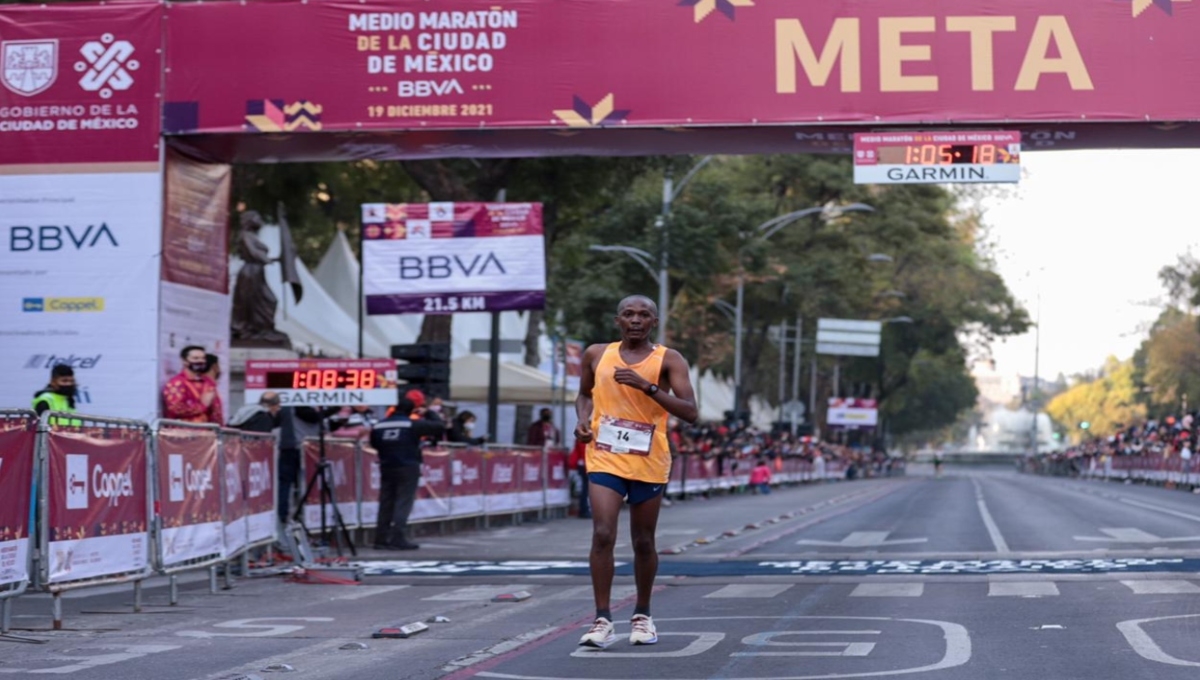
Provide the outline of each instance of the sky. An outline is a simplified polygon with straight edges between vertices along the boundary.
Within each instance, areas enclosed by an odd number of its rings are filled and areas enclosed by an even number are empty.
[[[1109,354],[1124,359],[1132,356],[1162,307],[1147,303],[1165,301],[1165,291],[1156,274],[1190,249],[1200,256],[1200,212],[1195,208],[1200,191],[1196,169],[1200,166],[1200,150],[1023,151],[1021,161],[1026,174],[1010,195],[987,200],[985,217],[996,252],[997,268],[1016,298],[1036,317],[1040,301],[1040,375],[1052,379],[1061,372],[1068,376],[1101,367]],[[993,344],[993,354],[998,372],[1033,375],[1036,335],[1032,332]]]

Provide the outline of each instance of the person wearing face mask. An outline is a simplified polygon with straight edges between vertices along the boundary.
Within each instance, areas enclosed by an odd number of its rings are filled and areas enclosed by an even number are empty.
[[[527,435],[527,445],[536,447],[549,448],[561,445],[561,435],[553,421],[552,411],[548,408],[542,408],[540,412],[540,419],[530,425]]]
[[[183,368],[179,374],[169,380],[163,388],[164,418],[189,422],[223,424],[223,410],[216,383],[204,373],[209,369],[206,352],[203,347],[190,345],[182,349],[180,356],[183,360]]]
[[[73,368],[64,364],[57,364],[52,367],[50,380],[47,386],[34,394],[33,407],[38,416],[47,411],[66,412],[74,412],[77,389]]]
[[[468,410],[464,410],[456,415],[452,422],[447,439],[451,442],[465,444],[471,446],[483,445],[486,441],[486,437],[472,437],[473,431],[476,424],[476,417],[474,413]]]

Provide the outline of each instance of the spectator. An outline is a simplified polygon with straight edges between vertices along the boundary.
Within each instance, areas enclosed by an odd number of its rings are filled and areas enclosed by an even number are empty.
[[[412,418],[414,403],[407,399],[399,400],[394,414],[378,424],[370,434],[370,444],[379,454],[381,477],[380,503],[374,548],[384,550],[413,550],[420,547],[408,537],[407,521],[415,501],[423,460],[420,439],[427,436],[442,436],[444,429],[442,424]]]
[[[163,388],[164,418],[188,422],[220,424],[224,423],[222,406],[215,381],[203,374],[208,370],[207,355],[203,347],[192,345],[183,348],[180,355],[183,360],[183,367],[179,374],[169,380]]]
[[[471,446],[478,446],[486,443],[486,437],[473,437],[472,435],[477,419],[474,413],[468,410],[464,410],[456,415],[452,422],[447,438],[449,442],[464,444]]]
[[[285,407],[279,413],[279,444],[277,509],[280,522],[287,523],[292,501],[292,493],[298,482],[302,448],[305,437],[318,436],[322,420],[321,414],[317,410],[310,407]]]
[[[328,419],[330,434],[334,436],[353,439],[365,438],[369,436],[371,429],[377,422],[377,418],[368,406],[362,405],[358,405],[351,407],[345,407],[336,411]]]
[[[533,447],[549,448],[561,445],[561,436],[553,421],[552,410],[544,407],[540,412],[539,420],[531,424],[527,434],[526,444]]]
[[[749,483],[754,493],[770,494],[770,482],[772,475],[771,470],[767,463],[765,458],[760,458],[757,464],[751,471]]]
[[[207,368],[203,375],[205,375],[213,380],[213,382],[219,384],[222,374],[222,370],[219,362],[219,358],[216,354],[206,353],[206,362]]]
[[[35,393],[32,405],[35,411],[39,416],[46,411],[67,412],[74,412],[76,407],[75,400],[77,389],[73,368],[65,364],[55,364],[51,369],[49,382],[47,386]]]
[[[281,401],[279,395],[274,392],[268,391],[262,394],[257,404],[247,404],[237,411],[229,422],[229,426],[241,430],[250,432],[271,433],[278,425],[279,420],[278,415],[281,410]]]

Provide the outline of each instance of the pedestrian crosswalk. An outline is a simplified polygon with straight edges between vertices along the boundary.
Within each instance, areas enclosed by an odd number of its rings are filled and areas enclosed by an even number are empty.
[[[799,583],[746,583],[699,585],[689,588],[689,593],[706,600],[765,600],[798,595],[817,587],[836,590],[841,589],[851,598],[916,598],[946,594],[942,589],[952,588],[955,596],[1001,598],[1045,598],[1062,596],[1064,587],[1084,588],[1083,582],[1058,582],[1051,580],[995,580],[987,582],[975,581],[964,583],[945,581],[926,582],[885,579],[876,579],[859,583],[829,584]],[[429,601],[460,602],[485,602],[503,594],[529,590],[537,598],[551,598],[559,600],[592,600],[591,585],[563,585],[526,583],[505,585],[473,585],[454,588],[444,584],[431,593],[427,589],[419,599]],[[1200,596],[1200,584],[1189,579],[1155,579],[1133,579],[1103,582],[1120,586],[1119,592],[1134,596],[1151,595]],[[636,588],[631,584],[613,584],[612,601],[619,601],[636,595]],[[376,594],[399,588],[382,587]],[[423,590],[429,586],[419,586]]]

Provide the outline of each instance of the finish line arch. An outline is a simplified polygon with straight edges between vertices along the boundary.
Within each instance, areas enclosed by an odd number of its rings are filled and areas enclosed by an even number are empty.
[[[1025,149],[1200,147],[1200,3],[1185,0],[931,0],[834,0],[818,3],[743,0],[588,0],[285,2],[135,2],[0,5],[0,200],[6,270],[0,284],[4,314],[21,314],[12,367],[20,376],[0,399],[19,404],[42,382],[48,363],[66,359],[86,367],[93,382],[120,385],[123,392],[90,397],[106,413],[136,417],[155,415],[157,386],[172,367],[171,345],[227,307],[228,163],[503,156],[851,152],[853,132],[892,129],[1001,129],[1022,131]],[[89,313],[46,314],[46,298],[87,298]],[[166,320],[171,310],[203,309],[202,318]],[[92,288],[54,281],[87,272]]]

